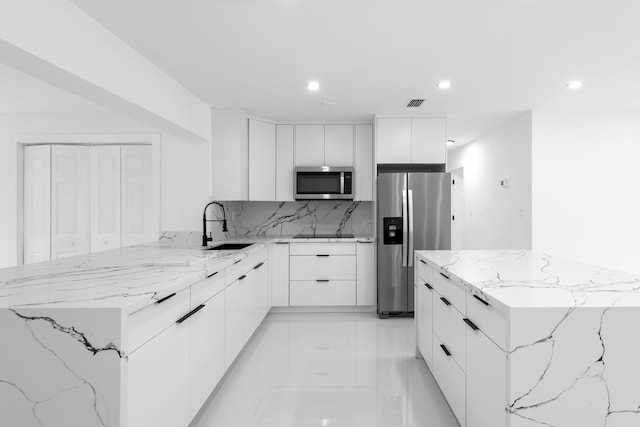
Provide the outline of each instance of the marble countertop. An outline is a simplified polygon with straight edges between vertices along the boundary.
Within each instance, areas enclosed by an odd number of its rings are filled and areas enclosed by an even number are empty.
[[[416,251],[417,254],[438,271],[445,273],[452,279],[457,279],[473,291],[482,294],[508,308],[547,307],[569,308],[574,307],[606,307],[617,306],[640,307],[640,276],[556,257],[547,254],[524,250],[450,251]]]
[[[353,242],[374,241],[370,236],[334,239],[325,238],[315,239],[297,239],[292,236],[232,239],[226,241],[210,242],[211,246],[232,242],[250,242],[254,244],[244,249],[228,251],[203,250],[199,243],[175,241],[165,236],[161,241],[146,244],[11,268],[0,269],[0,308],[16,308],[33,307],[118,308],[131,313],[171,293],[176,292],[202,279],[207,275],[225,268],[274,242]]]

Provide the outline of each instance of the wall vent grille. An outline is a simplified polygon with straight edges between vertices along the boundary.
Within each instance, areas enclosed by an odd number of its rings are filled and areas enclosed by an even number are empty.
[[[415,108],[420,107],[425,100],[423,99],[413,99],[408,102],[407,107]]]

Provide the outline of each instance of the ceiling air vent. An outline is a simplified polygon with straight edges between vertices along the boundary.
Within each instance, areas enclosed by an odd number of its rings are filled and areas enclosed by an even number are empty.
[[[421,105],[424,101],[424,99],[411,99],[407,105],[407,107],[409,107],[416,108],[421,106]]]

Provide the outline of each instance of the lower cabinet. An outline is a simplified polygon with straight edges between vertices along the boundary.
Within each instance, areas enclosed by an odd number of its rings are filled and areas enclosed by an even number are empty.
[[[277,307],[285,307],[289,306],[289,243],[283,242],[276,242],[271,249],[271,271],[272,275],[271,280],[271,305]]]
[[[433,370],[433,289],[430,284],[422,281],[416,282],[416,308],[415,312],[417,340],[417,346],[428,367]]]
[[[356,245],[356,262],[357,266],[356,277],[356,304],[359,306],[376,306],[376,294],[375,265],[375,243],[371,241],[369,242],[358,242]]]
[[[504,345],[506,332],[505,314],[490,302],[471,292],[430,266],[416,258],[417,271],[415,276],[416,296],[415,316],[416,322],[416,342],[418,349],[432,373],[457,419],[462,427],[503,427],[507,426],[506,399],[506,388],[507,356],[499,344]]]
[[[225,290],[225,339],[224,343],[225,355],[225,370],[229,367],[241,350],[244,345],[243,324],[243,317],[247,307],[246,300],[246,294],[243,280],[237,280],[228,286]]]
[[[507,415],[505,411],[506,383],[506,353],[492,341],[480,329],[468,328],[466,336],[467,340],[467,404],[466,413],[467,427],[505,427],[507,420]]]
[[[225,357],[224,353],[225,335],[225,293],[221,292],[211,298],[203,302],[204,307],[190,319],[190,334],[189,395],[190,399],[189,412],[189,420],[195,416],[207,399],[224,374],[225,370]]]
[[[189,357],[190,329],[188,323],[175,323],[162,332],[128,356],[127,370],[128,378],[127,419],[126,425],[131,427],[143,426],[166,427],[187,426],[190,420],[189,415]]]

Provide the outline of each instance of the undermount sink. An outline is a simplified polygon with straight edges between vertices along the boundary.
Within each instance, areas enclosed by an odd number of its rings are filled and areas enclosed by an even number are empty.
[[[218,245],[209,247],[204,250],[238,250],[243,249],[254,244],[255,243],[225,243]]]

